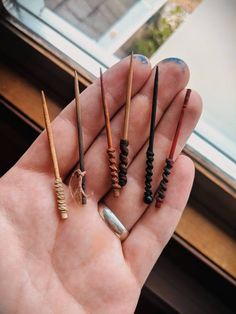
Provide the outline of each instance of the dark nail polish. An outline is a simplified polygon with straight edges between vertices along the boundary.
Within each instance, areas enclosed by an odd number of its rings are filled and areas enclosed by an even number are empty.
[[[133,57],[134,58],[141,62],[143,64],[148,64],[149,62],[148,58],[146,56],[139,54],[134,54]]]

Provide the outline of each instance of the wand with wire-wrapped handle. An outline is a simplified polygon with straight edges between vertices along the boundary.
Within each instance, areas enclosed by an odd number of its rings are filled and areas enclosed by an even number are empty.
[[[107,147],[108,145],[107,151],[109,163],[109,166],[111,174],[112,185],[113,193],[114,197],[118,197],[120,193],[120,189],[118,173],[115,154],[115,148],[113,147],[112,138],[112,134],[111,129],[109,112],[107,103],[105,98],[105,94],[103,80],[103,76],[101,68],[100,69],[100,75],[101,91],[103,108],[105,121],[106,130],[107,138]]]
[[[68,217],[68,210],[66,205],[64,189],[63,183],[60,175],[58,163],[55,146],[54,141],[53,134],[51,126],[49,114],[46,100],[45,95],[43,91],[41,91],[42,99],[43,112],[45,123],[48,139],[50,150],[52,160],[53,164],[55,178],[54,185],[55,189],[58,208],[60,215],[62,219],[67,219]]]
[[[80,201],[84,206],[87,202],[87,197],[85,191],[86,183],[85,178],[86,170],[85,172],[84,157],[84,150],[83,135],[82,128],[81,107],[79,97],[80,93],[79,89],[78,76],[77,72],[75,70],[74,83],[75,96],[76,110],[77,124],[78,132],[79,152],[79,169],[78,169],[74,172],[79,178],[79,199]]]

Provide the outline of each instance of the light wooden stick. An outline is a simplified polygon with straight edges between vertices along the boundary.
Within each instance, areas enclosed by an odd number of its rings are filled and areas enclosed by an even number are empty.
[[[123,134],[123,138],[124,140],[128,140],[129,119],[130,114],[131,98],[132,89],[133,75],[133,51],[130,57],[129,73],[128,78],[128,82],[126,99],[125,112],[124,125]]]
[[[125,113],[124,121],[123,134],[123,138],[120,139],[120,153],[119,157],[120,161],[119,166],[119,183],[121,186],[125,186],[127,182],[127,170],[128,164],[129,144],[128,138],[129,120],[130,113],[131,99],[132,88],[133,76],[133,51],[130,57],[130,62],[128,78],[128,82],[126,98]]]
[[[51,156],[53,164],[55,179],[54,185],[56,193],[57,199],[58,209],[60,213],[61,218],[64,219],[68,218],[68,212],[65,201],[64,189],[62,180],[60,176],[59,168],[58,163],[55,147],[53,135],[50,120],[48,109],[44,92],[45,91],[41,91],[42,99],[43,112],[45,123],[48,138]]]

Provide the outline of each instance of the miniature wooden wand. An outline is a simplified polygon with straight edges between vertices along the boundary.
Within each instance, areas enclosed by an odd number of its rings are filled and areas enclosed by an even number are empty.
[[[74,82],[75,98],[76,108],[77,124],[78,132],[79,152],[79,169],[76,170],[74,174],[77,174],[79,181],[79,199],[83,205],[87,203],[87,197],[85,192],[86,190],[85,185],[86,187],[85,174],[86,174],[84,162],[84,145],[83,141],[82,124],[81,119],[82,121],[81,114],[81,107],[79,97],[80,93],[79,89],[78,76],[77,72],[75,70]]]
[[[155,130],[156,114],[157,103],[158,93],[158,83],[159,73],[158,66],[156,66],[155,76],[154,81],[153,94],[152,107],[151,120],[150,129],[149,144],[148,148],[146,152],[146,171],[145,182],[144,201],[147,205],[148,204],[152,203],[153,198],[152,187],[153,165],[154,157],[153,147],[154,143]]]
[[[119,159],[120,157],[119,170],[119,182],[120,186],[125,186],[127,182],[127,175],[128,155],[129,151],[128,150],[129,141],[128,140],[129,118],[130,114],[131,98],[132,89],[133,73],[133,51],[130,57],[130,62],[129,71],[128,82],[126,99],[125,112],[124,122],[123,133],[123,137],[120,141],[120,152]]]
[[[163,170],[162,179],[159,186],[157,190],[156,202],[155,206],[156,208],[160,208],[163,201],[164,200],[167,189],[167,185],[169,180],[168,178],[171,173],[171,169],[172,169],[174,163],[174,159],[173,159],[178,139],[183,119],[185,110],[189,101],[190,96],[191,92],[191,89],[187,89],[182,108],[177,126],[173,140],[169,156],[166,160],[166,164]]]
[[[118,170],[116,165],[115,150],[112,143],[112,134],[111,129],[109,112],[105,97],[104,86],[103,81],[103,77],[101,67],[100,70],[100,77],[101,89],[102,101],[104,113],[105,122],[107,137],[107,143],[108,147],[107,151],[109,162],[109,166],[111,173],[112,184],[113,192],[114,197],[118,197],[120,193],[120,188],[118,174]]]
[[[55,179],[54,185],[56,194],[58,209],[60,213],[60,215],[62,219],[67,219],[68,217],[68,211],[65,200],[65,196],[63,184],[62,180],[60,176],[59,168],[58,163],[55,147],[52,130],[46,101],[44,92],[42,91],[41,90],[42,97],[42,101],[43,111],[46,128],[48,139],[50,150],[52,160],[53,164]]]

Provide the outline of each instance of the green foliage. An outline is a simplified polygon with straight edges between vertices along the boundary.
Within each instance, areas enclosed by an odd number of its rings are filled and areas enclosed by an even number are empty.
[[[180,6],[176,6],[163,16],[159,14],[155,15],[152,19],[150,19],[145,28],[141,37],[137,38],[133,40],[129,51],[133,51],[137,53],[143,54],[149,57],[159,48],[183,21],[185,15],[185,11]]]

